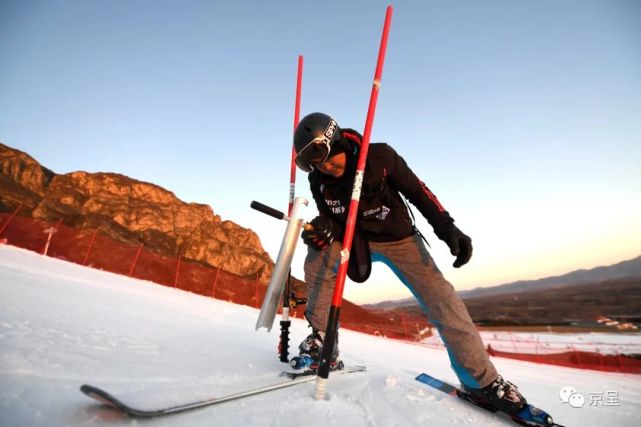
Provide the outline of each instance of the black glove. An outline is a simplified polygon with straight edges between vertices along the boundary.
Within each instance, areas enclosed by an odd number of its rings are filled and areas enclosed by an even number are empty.
[[[446,243],[450,249],[451,254],[457,257],[452,266],[456,268],[459,268],[467,263],[471,258],[473,250],[471,240],[471,238],[463,233],[451,222],[447,221],[434,230],[437,237]]]
[[[311,248],[320,251],[326,249],[338,236],[341,230],[340,226],[334,221],[326,217],[318,216],[312,220],[309,224],[311,227],[305,229],[302,233],[303,242]]]

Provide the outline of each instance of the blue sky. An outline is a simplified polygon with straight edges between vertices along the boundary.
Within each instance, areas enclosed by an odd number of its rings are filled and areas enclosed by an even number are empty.
[[[376,1],[315,2],[88,0],[11,1],[0,1],[0,142],[27,152],[58,174],[79,170],[116,172],[166,187],[184,201],[210,204],[221,217],[255,230],[275,260],[285,225],[248,208],[253,199],[284,210],[287,203],[297,55],[304,55],[302,114],[320,110],[334,116],[341,126],[363,130],[386,4]],[[388,141],[430,187],[474,243],[475,253],[470,264],[459,270],[451,268],[452,257],[422,218],[417,223],[429,238],[438,264],[457,289],[551,275],[620,261],[641,254],[641,2],[633,0],[478,1],[396,1],[372,141]],[[386,268],[378,265],[366,285],[348,284],[344,295],[360,303],[409,295]],[[297,195],[311,199],[304,173],[298,172]],[[292,270],[300,278],[305,249],[301,242]],[[307,220],[317,212],[313,206],[304,211]]]

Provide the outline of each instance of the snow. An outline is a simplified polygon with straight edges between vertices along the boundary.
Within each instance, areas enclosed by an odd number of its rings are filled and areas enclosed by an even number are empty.
[[[414,376],[424,371],[449,382],[457,383],[444,350],[341,330],[340,347],[343,360],[348,364],[367,364],[367,372],[330,377],[326,401],[315,401],[312,397],[314,382],[169,417],[150,420],[132,420],[82,395],[77,389],[83,382],[106,388],[124,400],[149,407],[164,404],[178,404],[204,396],[224,395],[279,381],[278,373],[285,367],[276,356],[278,325],[269,333],[254,330],[258,310],[61,261],[0,244],[0,426],[212,426],[412,426],[435,425],[498,426],[511,424],[415,381]],[[641,375],[593,372],[496,358],[492,359],[503,375],[518,385],[529,401],[549,411],[559,423],[570,426],[641,426]],[[571,386],[586,399],[583,408],[575,408],[561,401],[560,390]],[[304,320],[292,319],[292,348],[309,333]],[[590,396],[599,394],[605,397],[600,403]]]

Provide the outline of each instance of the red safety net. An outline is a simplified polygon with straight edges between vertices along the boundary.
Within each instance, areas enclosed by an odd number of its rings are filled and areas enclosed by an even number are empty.
[[[260,308],[267,289],[267,283],[260,282],[257,276],[240,276],[203,263],[157,253],[143,246],[120,242],[104,236],[96,230],[78,229],[58,223],[49,223],[8,213],[0,213],[0,239],[6,243],[33,251],[60,259],[94,268],[153,282],[162,285],[238,304]],[[513,352],[486,344],[489,355],[549,364],[596,370],[635,373],[641,373],[641,355],[624,345],[620,346],[618,353],[612,354],[611,350],[605,354],[599,351],[599,346],[595,346],[593,351],[578,350],[571,347],[563,351],[550,352],[546,343],[537,341],[535,351],[521,352],[515,344]],[[444,348],[442,341],[431,339],[433,327],[423,317],[412,315],[396,315],[392,318],[344,301],[341,322],[341,327],[369,334]],[[290,310],[290,316],[302,318],[304,314],[304,306],[299,306]],[[51,227],[55,229],[49,237]]]

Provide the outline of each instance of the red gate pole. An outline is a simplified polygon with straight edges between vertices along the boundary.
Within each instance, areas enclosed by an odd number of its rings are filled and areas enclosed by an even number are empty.
[[[339,270],[337,276],[326,330],[326,334],[315,387],[314,400],[321,400],[325,398],[326,384],[329,375],[331,358],[336,339],[343,293],[355,226],[369,144],[383,68],[389,30],[393,9],[391,5],[387,7],[385,21],[379,50],[378,59],[370,99],[362,143],[360,150],[345,230]]]
[[[279,360],[286,364],[289,360],[289,330],[291,323],[289,319],[289,314],[291,303],[292,285],[291,268],[287,276],[283,293],[281,326],[278,349],[279,349]],[[298,61],[295,106],[293,129],[294,133],[299,122],[301,97],[302,78],[303,70],[303,56],[299,54]],[[290,178],[288,213],[291,217],[295,196],[296,166],[295,162],[296,154],[294,146],[292,141],[291,151]]]
[[[303,56],[299,55],[298,59],[297,82],[296,88],[295,109],[293,130],[295,131],[299,121],[300,111],[301,95],[303,64]],[[296,166],[295,162],[296,152],[292,142],[290,173],[290,189],[289,196],[288,215],[291,215],[291,213],[295,197]]]

